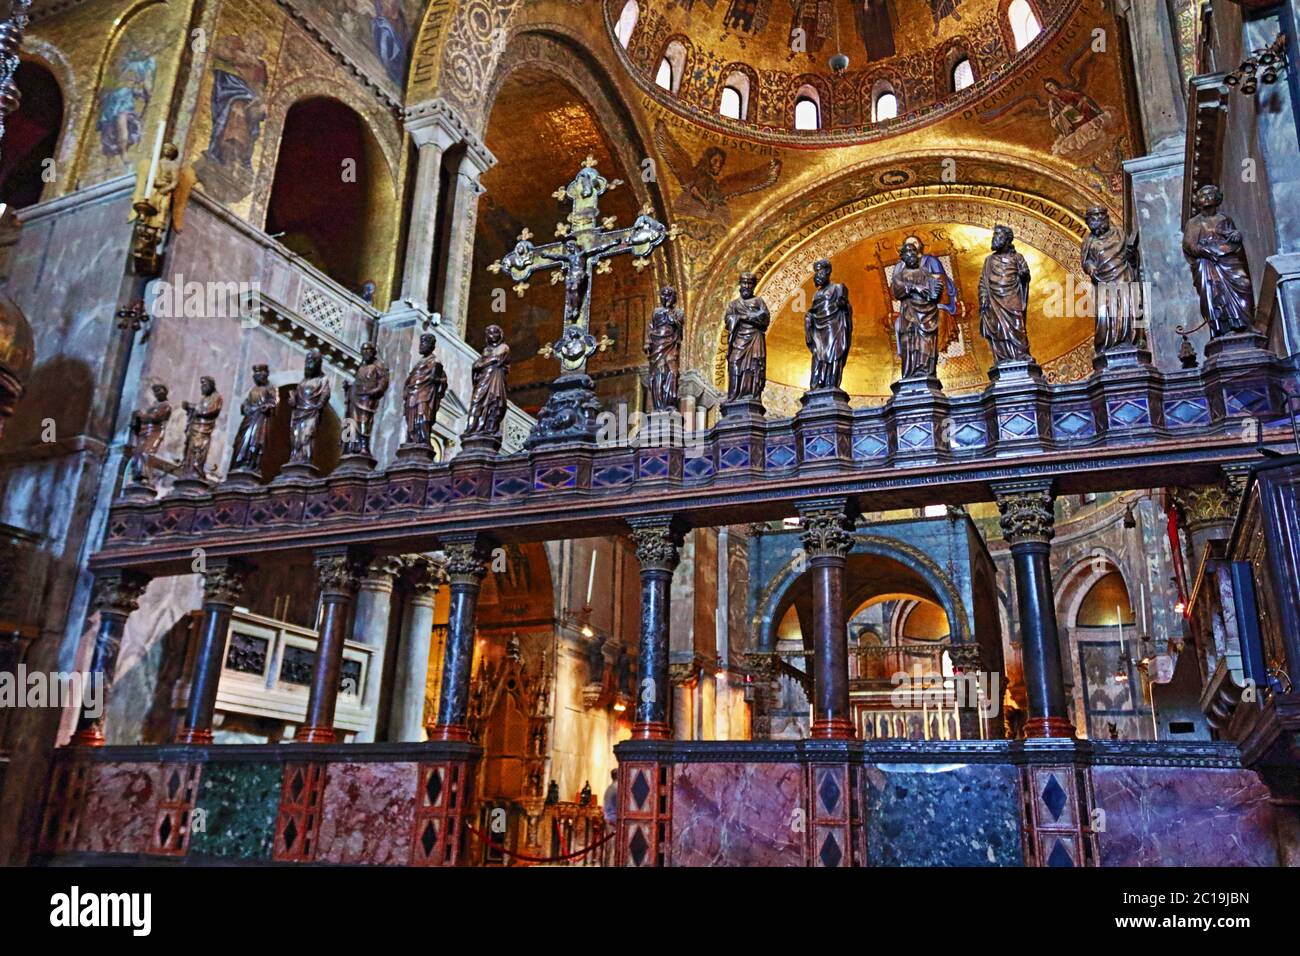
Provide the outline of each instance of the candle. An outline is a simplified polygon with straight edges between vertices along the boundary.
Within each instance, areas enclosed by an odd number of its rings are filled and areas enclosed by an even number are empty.
[[[591,559],[588,584],[586,598],[586,605],[591,607],[591,601],[592,597],[598,552],[593,549]]]
[[[147,178],[144,194],[144,198],[148,199],[152,194],[160,160],[161,150],[164,142],[165,120],[159,122],[151,163]]]

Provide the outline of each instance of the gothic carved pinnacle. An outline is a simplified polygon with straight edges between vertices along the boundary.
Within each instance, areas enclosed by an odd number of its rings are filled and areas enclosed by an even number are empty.
[[[211,562],[203,577],[204,604],[218,604],[234,606],[242,593],[250,568],[241,562],[234,560]]]
[[[680,548],[683,542],[683,530],[670,518],[657,517],[648,519],[629,519],[637,558],[643,571],[656,570],[672,572],[680,561]]]
[[[853,518],[841,508],[827,507],[814,510],[801,511],[802,539],[804,550],[808,558],[847,556],[854,544]]]
[[[349,598],[354,596],[359,586],[362,564],[355,556],[344,553],[317,554],[314,563],[322,596]]]
[[[1048,543],[1054,537],[1054,497],[1049,486],[1037,485],[1010,485],[994,490],[1001,516],[1000,523],[1005,540],[1012,545],[1031,542]]]
[[[123,570],[104,572],[96,578],[93,602],[94,608],[102,614],[116,614],[125,617],[137,609],[139,600],[142,596],[150,580],[147,576],[135,571]]]

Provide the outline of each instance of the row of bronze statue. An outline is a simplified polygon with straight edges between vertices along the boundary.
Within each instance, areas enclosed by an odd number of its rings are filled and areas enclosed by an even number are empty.
[[[1255,309],[1250,274],[1241,235],[1230,217],[1219,212],[1223,194],[1216,185],[1199,188],[1184,236],[1184,248],[1212,337],[1253,331]],[[1089,208],[1084,216],[1088,231],[1081,245],[1081,269],[1094,285],[1095,352],[1146,348],[1145,319],[1137,238],[1114,227],[1106,207]],[[890,279],[890,294],[900,304],[895,324],[896,349],[902,365],[901,383],[937,380],[939,315],[946,290],[951,297],[952,285],[939,258],[926,253],[920,240],[910,236],[899,249],[900,261]],[[1015,246],[1012,228],[996,224],[978,286],[980,327],[998,366],[1032,362],[1027,331],[1031,269]],[[739,296],[727,305],[723,320],[727,336],[728,403],[759,405],[766,382],[766,335],[771,319],[768,303],[755,294],[757,276],[747,271],[739,276]],[[805,338],[811,357],[810,390],[839,389],[852,340],[852,308],[846,286],[831,282],[831,261],[822,258],[812,266],[816,292],[804,318]],[[676,410],[684,319],[674,288],[661,289],[661,306],[653,311],[643,344],[649,363],[649,390],[654,411]]]
[[[425,332],[419,339],[419,358],[406,377],[403,390],[405,441],[397,450],[400,458],[432,460],[434,425],[448,387],[447,374],[435,355],[436,336]],[[351,381],[345,384],[346,416],[343,423],[340,464],[369,469],[375,464],[371,449],[376,415],[390,385],[391,371],[378,357],[375,345],[367,343],[361,349],[362,361]],[[499,327],[490,326],[486,333],[487,345],[473,367],[473,389],[462,444],[476,436],[498,444],[507,401],[506,381],[511,354]],[[289,459],[282,474],[312,475],[319,421],[332,393],[319,351],[311,350],[306,353],[303,378],[289,392]],[[241,405],[241,422],[234,441],[228,480],[260,482],[263,458],[279,401],[279,390],[271,384],[268,366],[260,363],[252,368],[254,382]],[[210,375],[200,378],[200,399],[181,403],[187,416],[183,457],[175,470],[178,487],[207,487],[207,463],[212,437],[224,402]],[[166,384],[152,386],[155,402],[133,413],[131,428],[134,438],[130,467],[130,482],[138,488],[149,489],[155,479],[149,464],[162,444],[172,412]]]

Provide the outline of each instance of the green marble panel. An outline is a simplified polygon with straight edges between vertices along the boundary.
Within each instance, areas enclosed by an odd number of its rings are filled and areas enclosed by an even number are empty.
[[[194,856],[247,860],[268,860],[271,854],[281,789],[282,769],[279,764],[231,763],[208,763],[204,768],[196,808],[206,812],[202,831],[195,830],[190,836],[189,855]]]

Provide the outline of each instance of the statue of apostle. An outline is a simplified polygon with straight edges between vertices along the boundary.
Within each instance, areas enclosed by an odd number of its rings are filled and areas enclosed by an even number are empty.
[[[902,363],[902,379],[928,379],[936,376],[938,356],[937,337],[939,326],[939,308],[944,289],[941,277],[923,266],[921,246],[907,240],[899,249],[901,261],[894,269],[891,279],[891,295],[901,304],[895,328],[898,353]]]
[[[1094,345],[1097,352],[1121,346],[1145,347],[1146,337],[1141,322],[1143,305],[1139,277],[1138,249],[1135,235],[1124,236],[1111,222],[1109,211],[1104,206],[1092,206],[1083,215],[1089,231],[1081,246],[1081,264],[1083,272],[1092,280],[1096,327]]]
[[[448,386],[448,380],[444,368],[435,356],[436,336],[429,331],[421,335],[419,342],[420,361],[409,372],[404,385],[404,408],[406,428],[405,443],[428,447],[431,442],[433,426]]]
[[[201,397],[197,403],[183,402],[182,406],[187,415],[186,434],[184,454],[178,477],[206,481],[206,465],[215,425],[223,406],[222,397],[216,391],[214,378],[202,376],[200,380]]]
[[[377,349],[373,343],[365,343],[361,349],[362,363],[352,381],[345,384],[346,408],[345,431],[343,449],[344,454],[370,455],[374,420],[378,407],[390,384],[390,372],[387,366],[377,359]]]
[[[1027,334],[1027,312],[1030,271],[1024,256],[1015,249],[1013,229],[1004,225],[995,225],[989,254],[984,263],[978,289],[981,331],[989,343],[997,364],[1031,359]]]
[[[165,429],[173,411],[168,401],[168,386],[157,382],[151,389],[155,402],[132,413],[130,429],[134,439],[130,463],[131,481],[147,485],[152,481],[149,466],[149,459],[156,454],[165,436]]]
[[[765,335],[770,323],[770,311],[764,299],[755,295],[757,280],[752,272],[740,273],[738,284],[738,297],[729,303],[724,314],[724,321],[728,337],[727,359],[728,373],[728,401],[760,400],[766,383],[766,350]]]
[[[480,357],[474,362],[472,370],[473,389],[464,436],[483,435],[497,437],[507,408],[507,379],[510,361],[510,347],[504,343],[501,328],[496,325],[489,325],[485,333],[486,345]]]
[[[272,418],[278,405],[278,390],[269,383],[269,370],[266,364],[255,364],[252,369],[254,383],[240,407],[242,419],[235,439],[230,471],[248,471],[260,473],[262,458]]]
[[[1183,251],[1191,267],[1196,288],[1200,297],[1203,315],[1209,324],[1212,337],[1254,330],[1255,302],[1249,264],[1245,254],[1242,237],[1231,217],[1218,211],[1223,199],[1219,186],[1209,184],[1198,188],[1192,199],[1194,213],[1186,223],[1183,239]]]
[[[682,310],[675,308],[678,293],[672,286],[666,286],[660,290],[660,307],[654,310],[646,329],[644,347],[649,363],[649,388],[653,412],[677,410],[681,346],[684,332],[684,316]]]
[[[816,290],[811,306],[805,316],[805,335],[807,346],[812,354],[811,389],[839,388],[852,339],[852,311],[846,286],[830,282],[832,267],[828,259],[819,259],[813,267]]]
[[[318,350],[312,349],[306,353],[304,365],[304,377],[289,395],[291,448],[290,464],[312,464],[316,431],[320,416],[330,399],[330,383],[323,373],[322,355]]]

